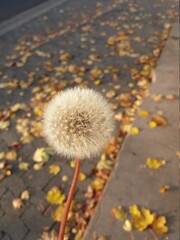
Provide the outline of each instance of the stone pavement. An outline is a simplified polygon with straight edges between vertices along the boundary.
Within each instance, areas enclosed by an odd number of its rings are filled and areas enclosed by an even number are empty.
[[[78,85],[88,86],[102,92],[112,104],[118,119],[125,110],[132,106],[140,97],[138,93],[147,88],[151,81],[149,69],[154,68],[168,36],[169,31],[177,15],[177,1],[173,0],[158,2],[154,0],[149,5],[149,1],[120,0],[98,1],[79,0],[75,1],[67,1],[62,4],[51,9],[42,14],[34,13],[35,18],[30,20],[18,27],[1,35],[0,40],[0,119],[1,123],[0,136],[0,153],[5,153],[0,162],[0,240],[36,240],[40,238],[43,229],[58,229],[58,225],[53,221],[50,215],[54,208],[46,200],[46,194],[52,187],[58,186],[66,195],[69,189],[72,170],[68,161],[57,156],[51,156],[39,171],[34,169],[33,155],[37,148],[47,147],[44,140],[40,135],[38,126],[41,122],[40,109],[51,97],[55,93],[63,88]],[[87,175],[86,181],[79,182],[75,199],[77,203],[82,205],[81,215],[86,204],[84,196],[88,186],[94,178],[94,174],[98,158],[83,163],[81,171]],[[24,202],[22,207],[18,211],[12,207],[13,199],[19,197],[24,190],[29,190],[30,198]],[[49,167],[53,162],[61,167],[61,172],[55,176],[49,173]],[[32,138],[32,142],[24,144],[22,138],[24,133],[29,133]],[[16,160],[8,160],[7,153],[14,150],[17,154]],[[24,171],[18,167],[22,162],[28,164],[28,168]],[[17,110],[17,103],[26,104],[25,108]],[[64,175],[68,175],[69,179],[66,183],[61,180]],[[8,124],[3,130],[4,122]],[[119,96],[126,99],[120,101]],[[70,239],[75,239],[72,233]],[[68,58],[61,61],[63,56]],[[124,141],[121,135],[120,142]],[[70,55],[62,55],[67,53]],[[4,178],[5,172],[7,176]],[[117,132],[119,133],[118,125]]]
[[[156,81],[149,89],[149,95],[144,100],[140,108],[149,111],[152,115],[161,110],[168,122],[168,126],[151,129],[148,125],[149,120],[141,116],[136,116],[133,126],[140,128],[140,134],[135,136],[128,135],[123,144],[122,149],[118,155],[116,164],[113,172],[103,194],[102,199],[99,203],[87,229],[84,240],[88,240],[93,238],[94,231],[99,235],[103,235],[108,240],[127,239],[131,239],[129,233],[123,230],[121,221],[115,221],[111,213],[111,209],[119,205],[123,206],[127,209],[134,204],[145,207],[167,217],[169,229],[169,233],[166,236],[157,238],[167,240],[178,240],[179,238],[179,183],[178,157],[176,153],[179,151],[179,139],[178,126],[179,122],[178,118],[179,100],[178,84],[179,72],[179,23],[177,22],[174,26],[158,65],[156,69]],[[149,157],[167,160],[167,164],[159,170],[150,170],[145,165],[146,159]],[[149,235],[149,231],[141,232],[134,231],[134,239],[142,240],[149,239],[156,239]],[[166,184],[171,188],[163,194],[159,192],[159,187]],[[154,101],[152,98],[153,95],[160,95],[164,96],[163,100],[159,102]],[[168,100],[164,98],[171,94],[177,97],[175,100]]]

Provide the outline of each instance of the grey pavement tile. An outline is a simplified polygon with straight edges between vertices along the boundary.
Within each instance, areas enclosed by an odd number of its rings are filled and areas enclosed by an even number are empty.
[[[46,216],[41,214],[37,209],[38,208],[32,205],[31,205],[27,211],[21,216],[21,218],[25,224],[28,228],[29,229],[33,232],[39,233],[41,232],[43,228],[48,227],[50,226],[52,222],[50,218],[50,216]]]
[[[8,237],[13,240],[13,239],[17,239],[22,240],[26,234],[28,230],[24,224],[18,217],[14,216],[10,217],[7,215],[5,216],[3,216],[0,220],[0,231],[2,231],[6,233],[5,236]]]

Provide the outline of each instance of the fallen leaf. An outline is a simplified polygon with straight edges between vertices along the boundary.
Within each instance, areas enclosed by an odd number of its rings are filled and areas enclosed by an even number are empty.
[[[17,152],[13,150],[8,152],[7,151],[5,158],[10,161],[15,161],[17,158]]]
[[[19,198],[15,198],[14,200],[13,198],[12,204],[14,209],[19,210],[21,207],[22,209],[23,204],[22,200]]]
[[[80,172],[79,175],[78,179],[80,180],[78,181],[84,181],[86,179],[86,175],[84,173]]]
[[[136,205],[135,206],[134,204],[133,209],[131,209],[131,213],[133,217],[132,220],[132,225],[140,231],[142,231],[146,229],[152,224],[154,220],[156,215],[153,213],[151,213],[149,209],[143,208],[142,207],[141,211],[138,209]]]
[[[109,99],[113,99],[111,98],[115,97],[116,93],[114,90],[111,90],[106,93],[106,97]]]
[[[76,162],[75,160],[71,160],[70,165],[71,168],[75,168]]]
[[[139,133],[139,129],[137,127],[133,127],[133,129],[132,127],[130,131],[131,135],[138,135]]]
[[[52,219],[55,221],[59,222],[63,219],[62,218],[64,212],[65,204],[61,204],[51,215]],[[75,203],[73,200],[71,203],[70,209],[68,215],[68,221],[72,216],[72,208],[74,207]]]
[[[19,162],[19,169],[22,170],[28,170],[29,167],[29,163],[25,162],[21,162],[20,164]]]
[[[71,59],[72,57],[73,56],[69,53],[64,53],[60,55],[59,60],[62,61],[66,61]]]
[[[55,164],[53,164],[49,166],[49,173],[55,175],[57,175],[60,171],[61,170],[59,166]]]
[[[150,97],[156,102],[161,102],[163,100],[163,96],[159,94],[154,94]]]
[[[69,177],[67,175],[63,175],[62,177],[62,181],[65,182],[69,180]]]
[[[105,181],[103,179],[99,178],[94,178],[96,179],[92,181],[91,184],[92,188],[98,191],[103,189],[105,184]]]
[[[5,167],[6,163],[7,162],[3,161],[1,162],[0,163],[0,169],[4,169]]]
[[[175,100],[176,98],[176,96],[171,94],[167,94],[169,95],[166,95],[166,99],[169,100]]]
[[[149,123],[149,127],[152,128],[156,128],[157,127],[157,123],[153,121],[150,121]]]
[[[159,190],[160,193],[163,193],[169,190],[170,188],[170,186],[168,185],[162,185]]]
[[[138,116],[148,117],[149,116],[149,112],[146,110],[139,110],[138,114],[140,115]]]
[[[106,240],[106,238],[105,237],[101,235],[102,236],[99,236],[97,240]]]
[[[64,202],[65,198],[66,198],[64,194],[62,194],[62,193],[59,189],[58,187],[54,187],[50,189],[47,193],[46,198],[49,203],[54,204],[62,204]]]
[[[132,224],[129,220],[125,220],[125,223],[123,225],[123,229],[128,232],[131,232],[133,228],[132,225]]]
[[[165,217],[164,216],[160,216],[154,220],[151,227],[152,227],[152,228],[157,234],[162,235],[163,235],[168,232],[169,229],[168,228],[166,225],[167,221]]]
[[[92,80],[97,80],[98,76],[99,78],[102,73],[101,70],[97,67],[94,67],[90,72],[90,76]]]
[[[157,115],[155,115],[151,117],[151,121],[156,123],[158,127],[159,126],[167,126],[167,124],[168,124],[166,119],[164,117]]]
[[[54,212],[52,212],[51,216],[54,221],[60,222],[62,219],[64,211],[64,205],[60,205]]]
[[[41,170],[43,167],[44,163],[38,162],[40,163],[36,163],[33,165],[33,169],[36,170]]]
[[[8,121],[0,121],[0,130],[7,130],[10,125],[10,122]]]
[[[163,159],[158,159],[148,158],[146,162],[146,164],[149,168],[156,169],[157,169],[166,164],[166,161]]]
[[[46,148],[39,148],[37,149],[36,149],[35,153],[34,151],[33,160],[36,162],[47,162],[49,158],[49,156],[48,152]]]
[[[121,206],[119,206],[115,208],[112,208],[112,211],[111,211],[114,218],[118,220],[122,220],[128,217],[126,216],[128,215],[124,208]]]
[[[21,194],[20,198],[23,200],[28,200],[30,197],[29,191],[28,190],[24,190]]]
[[[83,230],[79,230],[76,235],[75,234],[74,240],[82,240],[83,238]]]
[[[49,232],[47,231],[43,231],[42,235],[41,236],[40,240],[57,240],[58,238],[58,236],[56,232],[54,231],[56,230],[53,230]]]
[[[133,205],[129,207],[129,210],[132,215],[132,216],[137,217],[141,217],[141,213],[137,206],[135,205]]]
[[[0,152],[0,160],[4,158],[5,158],[5,152]]]
[[[101,170],[106,169],[111,170],[113,166],[113,162],[107,159],[106,160],[106,156],[107,155],[103,154],[102,153],[101,158],[96,167],[97,170]]]

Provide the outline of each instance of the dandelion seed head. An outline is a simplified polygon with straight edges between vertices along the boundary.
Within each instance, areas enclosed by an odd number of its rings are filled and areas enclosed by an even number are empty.
[[[107,142],[111,136],[114,129],[114,118],[113,113],[110,106],[103,96],[97,92],[91,89],[84,89],[77,87],[76,88],[68,89],[59,93],[50,101],[45,110],[43,117],[43,128],[45,137],[50,146],[54,148],[57,153],[67,157],[74,158],[89,158],[94,156],[101,152],[104,146]]]

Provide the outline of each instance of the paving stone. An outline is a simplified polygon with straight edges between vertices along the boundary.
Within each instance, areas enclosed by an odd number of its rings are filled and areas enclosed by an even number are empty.
[[[15,196],[19,196],[21,192],[27,189],[27,185],[24,182],[22,178],[18,177],[17,174],[12,174],[12,175],[4,179],[4,181],[2,183],[2,187],[4,186],[10,190]]]
[[[22,240],[26,234],[28,230],[23,223],[19,218],[15,216],[9,217],[9,215],[4,215],[0,220],[0,231],[2,231],[6,233],[10,238],[8,239],[17,240]]]
[[[51,223],[52,225],[52,218],[51,220],[50,216],[46,216],[42,215],[38,210],[37,212],[37,207],[34,207],[32,204],[26,212],[25,212],[21,218],[22,218],[25,224],[28,228],[29,229],[33,232],[39,233],[41,232],[43,228],[48,227]]]

